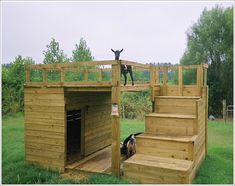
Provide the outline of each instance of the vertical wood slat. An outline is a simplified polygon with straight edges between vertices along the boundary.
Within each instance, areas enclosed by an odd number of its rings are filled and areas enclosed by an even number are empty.
[[[154,101],[155,93],[156,78],[156,67],[152,66],[150,68],[150,79],[151,93],[151,101],[153,102]]]
[[[29,83],[30,81],[30,70],[27,66],[26,64],[25,68],[26,78],[26,83]]]
[[[84,71],[84,81],[87,82],[88,80],[88,72],[86,68]]]
[[[156,84],[159,85],[159,68],[158,67],[154,67],[156,68]]]
[[[167,94],[167,74],[168,68],[169,67],[165,66],[163,68],[163,95],[166,96]]]
[[[61,82],[63,83],[65,80],[65,70],[62,66],[61,71]]]
[[[46,84],[48,76],[47,71],[47,69],[43,68],[43,82]]]
[[[204,68],[204,86],[207,86],[207,68]]]
[[[117,116],[111,116],[112,120],[112,149],[111,166],[111,170],[113,175],[117,177],[120,177],[120,163],[121,165],[120,158],[120,116],[121,112],[120,114],[120,62],[116,65],[112,65],[112,101],[111,99],[112,104],[117,104],[118,106],[119,115]]]
[[[183,94],[183,77],[182,66],[179,66],[178,69],[178,75],[179,89],[179,96],[182,96]]]
[[[98,80],[101,81],[102,81],[102,69],[99,69],[99,70],[98,74],[99,72],[98,76]]]

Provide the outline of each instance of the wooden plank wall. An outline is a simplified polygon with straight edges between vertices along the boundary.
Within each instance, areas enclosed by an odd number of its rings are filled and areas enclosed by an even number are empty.
[[[66,106],[66,110],[83,109],[85,117],[85,127],[84,152],[86,156],[95,152],[111,144],[111,115],[110,117],[111,111],[111,93],[109,92],[65,92]]]
[[[29,161],[38,163],[43,166],[46,167],[56,168],[63,171],[65,163],[65,116],[64,112],[65,108],[64,96],[64,92],[63,88],[25,88],[24,92],[25,116],[25,148],[26,160]]]

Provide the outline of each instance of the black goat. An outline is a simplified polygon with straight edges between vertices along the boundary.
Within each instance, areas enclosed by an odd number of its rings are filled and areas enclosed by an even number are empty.
[[[125,80],[124,85],[125,87],[127,80],[127,73],[129,73],[132,81],[132,85],[134,85],[134,81],[133,77],[132,68],[130,65],[121,65],[121,74],[123,74]],[[115,56],[115,60],[119,60],[120,54],[123,50],[123,49],[119,51],[119,50],[114,51],[115,50],[111,49],[112,52],[114,52]]]

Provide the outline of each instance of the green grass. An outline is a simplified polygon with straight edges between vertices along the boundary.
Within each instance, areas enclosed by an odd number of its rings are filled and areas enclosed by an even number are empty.
[[[114,184],[123,183],[131,183],[125,180],[121,180],[108,175],[96,174],[91,175],[88,179],[77,181],[79,180],[66,179],[61,177],[58,172],[44,169],[25,162],[24,149],[24,123],[23,114],[19,113],[18,114],[9,116],[3,118],[2,133],[3,140],[2,141],[2,182],[6,184],[19,184],[17,183],[26,184],[40,184],[44,183],[51,184],[49,183],[58,184],[73,184],[77,183],[90,184],[106,184],[110,183]],[[209,122],[209,126],[208,133],[209,137],[208,142],[208,155],[199,170],[193,182],[194,183],[215,183],[213,184],[225,183],[229,184],[233,183],[233,127],[232,123],[227,124],[216,122]],[[123,141],[129,134],[144,131],[144,121],[123,120],[121,124],[121,140]]]

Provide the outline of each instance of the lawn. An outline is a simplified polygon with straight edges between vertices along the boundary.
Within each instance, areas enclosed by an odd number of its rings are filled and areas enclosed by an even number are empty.
[[[22,112],[18,114],[6,117],[3,117],[2,134],[2,154],[2,182],[6,184],[14,183],[15,184],[21,183],[22,184],[40,184],[45,183],[49,184],[51,183],[58,184],[71,183],[97,184],[101,183],[103,184],[112,183],[114,184],[119,183],[131,183],[125,180],[121,180],[108,175],[99,175],[95,174],[90,176],[86,179],[78,181],[79,180],[65,179],[60,176],[58,172],[43,169],[39,167],[28,164],[24,159],[24,121]],[[213,122],[209,122],[208,155],[199,170],[196,177],[192,183],[215,183],[213,184],[225,183],[229,184],[233,183],[233,127],[232,123]],[[130,133],[134,133],[144,131],[144,122],[140,121],[126,120],[121,122],[121,140],[123,141]]]

